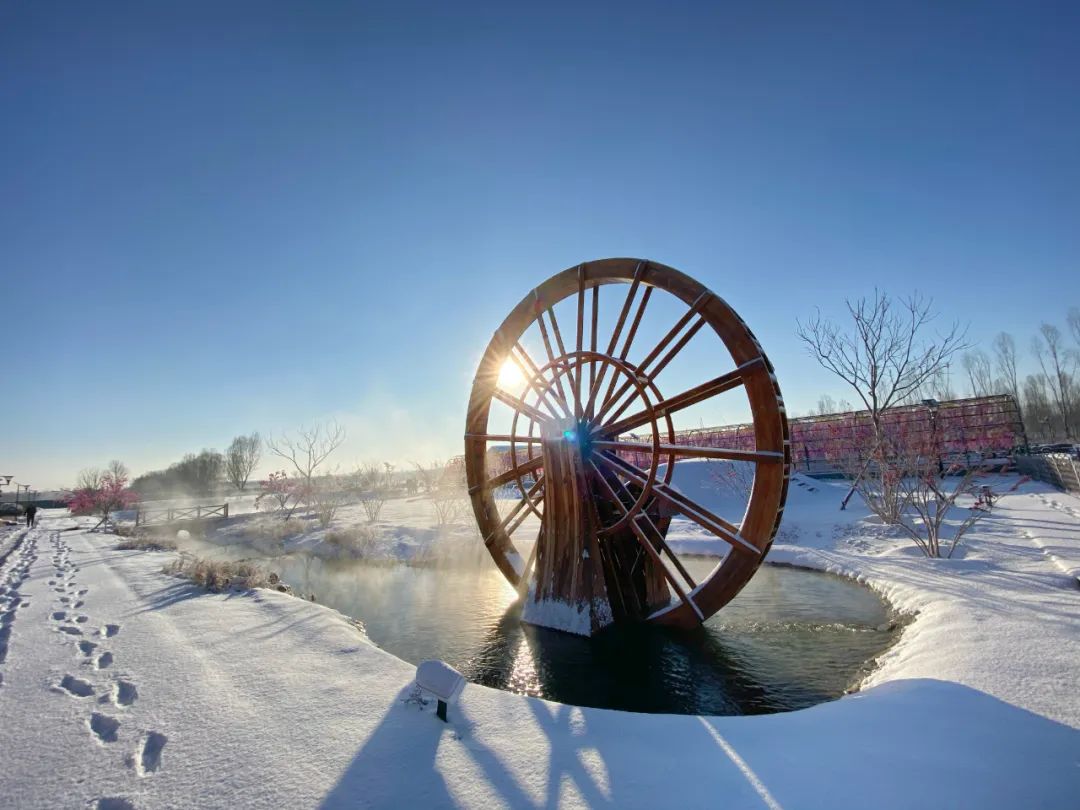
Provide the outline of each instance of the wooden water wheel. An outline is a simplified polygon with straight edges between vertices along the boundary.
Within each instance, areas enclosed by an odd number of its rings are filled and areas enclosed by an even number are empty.
[[[758,569],[778,527],[786,496],[790,459],[786,414],[771,364],[746,324],[723,300],[695,280],[667,266],[634,259],[607,259],[572,267],[552,277],[528,294],[505,319],[483,354],[470,396],[465,437],[465,468],[470,497],[485,545],[506,579],[526,593],[523,621],[589,636],[614,621],[647,621],[687,627],[698,625],[733,598]],[[723,393],[744,391],[753,425],[752,450],[680,444],[672,417]],[[671,482],[678,459],[718,459],[752,466],[753,477],[742,518],[718,515]],[[673,516],[687,519],[731,548],[709,575],[697,582],[665,541]],[[701,377],[675,391],[662,391],[659,376],[679,354],[706,338],[715,348],[692,367]],[[649,308],[661,308],[674,322],[662,337],[641,338],[643,318]],[[599,329],[601,289],[612,304],[613,329]],[[577,313],[573,325],[560,327],[554,310],[561,301],[563,312]],[[490,424],[496,402],[510,425],[499,428]],[[524,555],[518,551],[522,530],[534,538]]]

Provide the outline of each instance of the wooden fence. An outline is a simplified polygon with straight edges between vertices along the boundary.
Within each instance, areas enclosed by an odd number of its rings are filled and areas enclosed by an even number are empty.
[[[140,509],[136,513],[135,526],[160,525],[217,518],[223,519],[229,517],[229,507],[228,502],[220,505],[206,506],[180,507],[163,509],[145,510]]]
[[[1080,462],[1064,454],[1031,455],[1017,455],[1015,459],[1017,469],[1020,473],[1045,482],[1069,492],[1080,493]]]

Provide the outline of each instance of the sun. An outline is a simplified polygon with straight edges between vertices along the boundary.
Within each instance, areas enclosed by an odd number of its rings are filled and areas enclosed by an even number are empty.
[[[512,358],[508,358],[502,365],[499,372],[498,381],[498,386],[508,392],[515,392],[519,391],[526,381],[519,366]]]

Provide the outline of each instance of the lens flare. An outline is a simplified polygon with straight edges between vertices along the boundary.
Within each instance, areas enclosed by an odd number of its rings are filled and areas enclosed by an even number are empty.
[[[519,391],[524,385],[526,381],[518,365],[511,359],[507,359],[501,367],[498,377],[498,386],[505,391],[513,393]]]

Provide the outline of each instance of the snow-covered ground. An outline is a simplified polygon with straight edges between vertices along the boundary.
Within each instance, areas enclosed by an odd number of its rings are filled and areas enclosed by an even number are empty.
[[[537,807],[546,806],[819,808],[866,807],[1076,807],[1080,788],[1080,702],[1076,672],[1080,657],[1080,500],[1030,483],[1005,496],[950,561],[928,561],[855,506],[840,514],[838,488],[799,480],[792,488],[784,529],[770,559],[856,575],[916,617],[860,693],[802,711],[755,717],[663,716],[574,708],[469,684],[445,726],[410,696],[414,668],[369,644],[353,624],[332,610],[273,592],[210,595],[159,573],[167,554],[115,550],[115,537],[68,530],[76,521],[49,512],[0,569],[0,805],[15,807]],[[707,542],[678,520],[672,538],[684,549],[700,550]],[[994,488],[1006,491],[1016,479],[1005,477]]]

